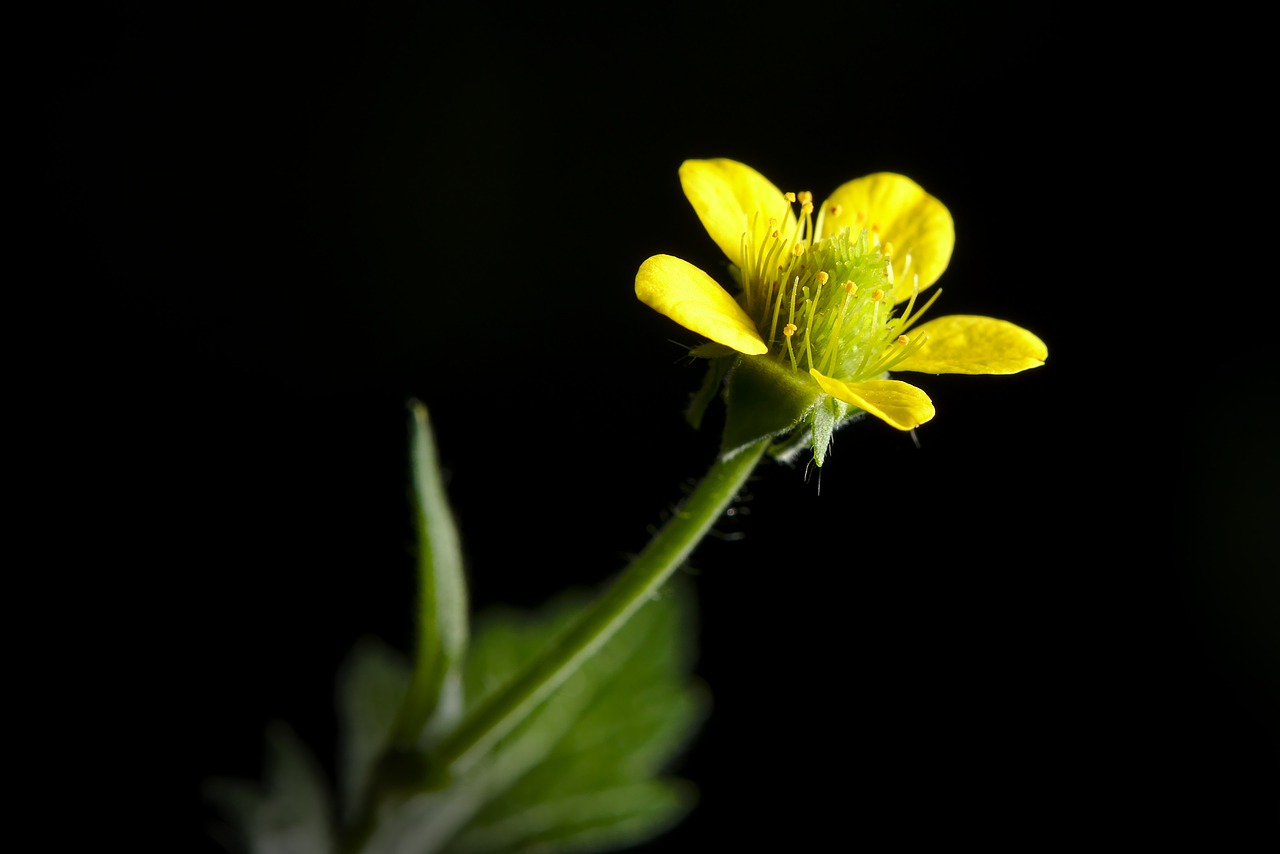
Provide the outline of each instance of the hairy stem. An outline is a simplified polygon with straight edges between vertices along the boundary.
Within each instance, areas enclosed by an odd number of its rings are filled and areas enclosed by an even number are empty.
[[[757,465],[770,441],[767,437],[741,450],[727,461],[719,457],[686,500],[606,592],[589,607],[566,632],[508,684],[465,717],[433,752],[433,760],[460,774],[485,755],[494,742],[523,720],[535,706],[577,669],[581,663],[614,634],[643,603],[649,600],[670,576],[680,566],[723,513]]]

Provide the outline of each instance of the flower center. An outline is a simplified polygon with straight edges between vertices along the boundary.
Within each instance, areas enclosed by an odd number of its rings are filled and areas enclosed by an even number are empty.
[[[875,227],[845,228],[818,241],[813,236],[821,230],[822,212],[815,225],[811,193],[785,194],[789,204],[800,203],[800,215],[794,229],[780,227],[777,219],[770,217],[762,222],[759,213],[741,241],[745,268],[740,271],[744,306],[769,346],[769,356],[788,360],[796,370],[816,369],[822,374],[850,382],[879,377],[924,343],[923,337],[913,339],[905,334],[933,300],[913,314],[916,295],[914,290],[901,313],[896,312],[893,297],[895,281],[892,244],[881,244]],[[908,252],[902,271],[906,275],[911,264]]]

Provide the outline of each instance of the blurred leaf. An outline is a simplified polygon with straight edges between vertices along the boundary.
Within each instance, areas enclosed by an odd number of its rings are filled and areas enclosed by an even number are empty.
[[[693,588],[677,576],[643,606],[567,680],[474,766],[459,769],[450,786],[383,802],[363,854],[578,854],[616,850],[653,838],[678,822],[694,806],[695,787],[668,774],[668,766],[691,740],[708,711],[708,695],[692,673],[695,639]],[[289,729],[279,724],[270,730],[266,790],[244,781],[213,781],[208,793],[238,826],[252,854],[327,854],[334,851],[332,811],[323,778],[313,759]],[[338,682],[340,792],[345,820],[350,820],[384,751],[391,745],[397,715],[410,683],[410,666],[403,656],[376,639],[358,642],[340,671]],[[566,630],[594,597],[571,590],[535,612],[498,607],[480,615],[462,670],[468,706],[478,706]]]
[[[460,703],[449,703],[450,699],[460,700],[459,669],[468,639],[468,601],[459,536],[444,488],[436,446],[426,406],[415,400],[411,405],[411,462],[418,558],[417,648],[415,666],[393,735],[400,744],[412,744],[426,728],[429,733],[437,733],[455,722],[461,710]]]
[[[708,709],[707,694],[691,674],[694,651],[692,587],[672,581],[659,597],[645,604],[600,650],[473,768],[462,769],[449,789],[415,796],[385,811],[367,852],[385,854],[499,854],[534,851],[544,854],[611,850],[638,843],[669,829],[692,808],[697,791],[688,783],[663,776],[664,769],[691,740]],[[465,668],[467,703],[478,704],[556,637],[591,600],[580,592],[566,593],[535,614],[499,608],[482,615],[476,626]]]
[[[353,649],[339,672],[337,695],[337,705],[341,735],[339,746],[340,793],[344,819],[350,819],[364,793],[377,760],[390,741],[397,714],[407,690],[410,676],[408,664],[400,654],[378,639],[364,637]]]
[[[696,794],[684,781],[650,781],[625,784],[590,792],[546,800],[498,821],[470,826],[447,850],[452,854],[487,854],[536,850],[540,852],[601,852],[638,842],[671,825],[673,819],[686,813]]]
[[[250,854],[328,854],[336,849],[334,825],[327,781],[313,756],[290,727],[282,723],[273,723],[266,731],[265,786],[238,780],[218,778],[205,781],[205,796],[226,814]]]

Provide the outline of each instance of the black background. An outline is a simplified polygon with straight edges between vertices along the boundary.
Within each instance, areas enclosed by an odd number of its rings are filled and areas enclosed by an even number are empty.
[[[687,821],[645,850],[680,851],[742,843],[815,849],[881,837],[1023,846],[1048,843],[1276,840],[1280,749],[1276,573],[1269,529],[1275,509],[1269,399],[1224,424],[1196,415],[1197,388],[1171,395],[1159,371],[1182,357],[1142,301],[1172,298],[1148,267],[1137,229],[1161,214],[1136,188],[1150,152],[1134,139],[1150,79],[1125,62],[1123,40],[1098,17],[1061,4],[847,4],[754,11],[656,4],[624,10],[256,6],[157,11],[135,6],[60,21],[59,61],[48,63],[51,168],[41,209],[57,237],[39,276],[56,336],[37,357],[67,476],[56,484],[54,563],[56,687],[73,687],[67,740],[94,770],[80,796],[112,805],[110,833],[170,850],[220,851],[197,787],[207,775],[258,776],[264,724],[285,719],[331,764],[333,671],[356,638],[373,633],[407,649],[413,592],[406,449],[408,399],[430,407],[467,556],[473,603],[536,605],[568,585],[598,585],[614,574],[715,454],[715,428],[693,433],[680,411],[702,376],[679,360],[688,335],[634,300],[633,273],[649,254],[668,252],[715,271],[722,260],[682,195],[675,170],[684,158],[733,157],[785,188],[824,194],[859,174],[888,169],[912,176],[953,211],[958,241],[933,312],[1001,316],[1040,334],[1051,352],[1046,367],[1011,377],[918,377],[939,414],[912,439],[875,422],[843,429],[819,481],[799,468],[763,466],[738,507],[690,562],[701,620],[699,671],[716,703],[701,736],[676,769],[699,785],[703,802]],[[1212,396],[1241,399],[1250,386],[1224,377]]]

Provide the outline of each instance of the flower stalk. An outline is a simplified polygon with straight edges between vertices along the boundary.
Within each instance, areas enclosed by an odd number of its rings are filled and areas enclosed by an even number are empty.
[[[719,455],[701,481],[649,543],[599,599],[551,647],[543,652],[518,676],[474,710],[434,748],[433,759],[459,774],[481,759],[492,745],[521,721],[603,643],[644,603],[654,596],[671,574],[681,565],[728,507],[762,458],[770,440],[766,436],[728,459]]]

